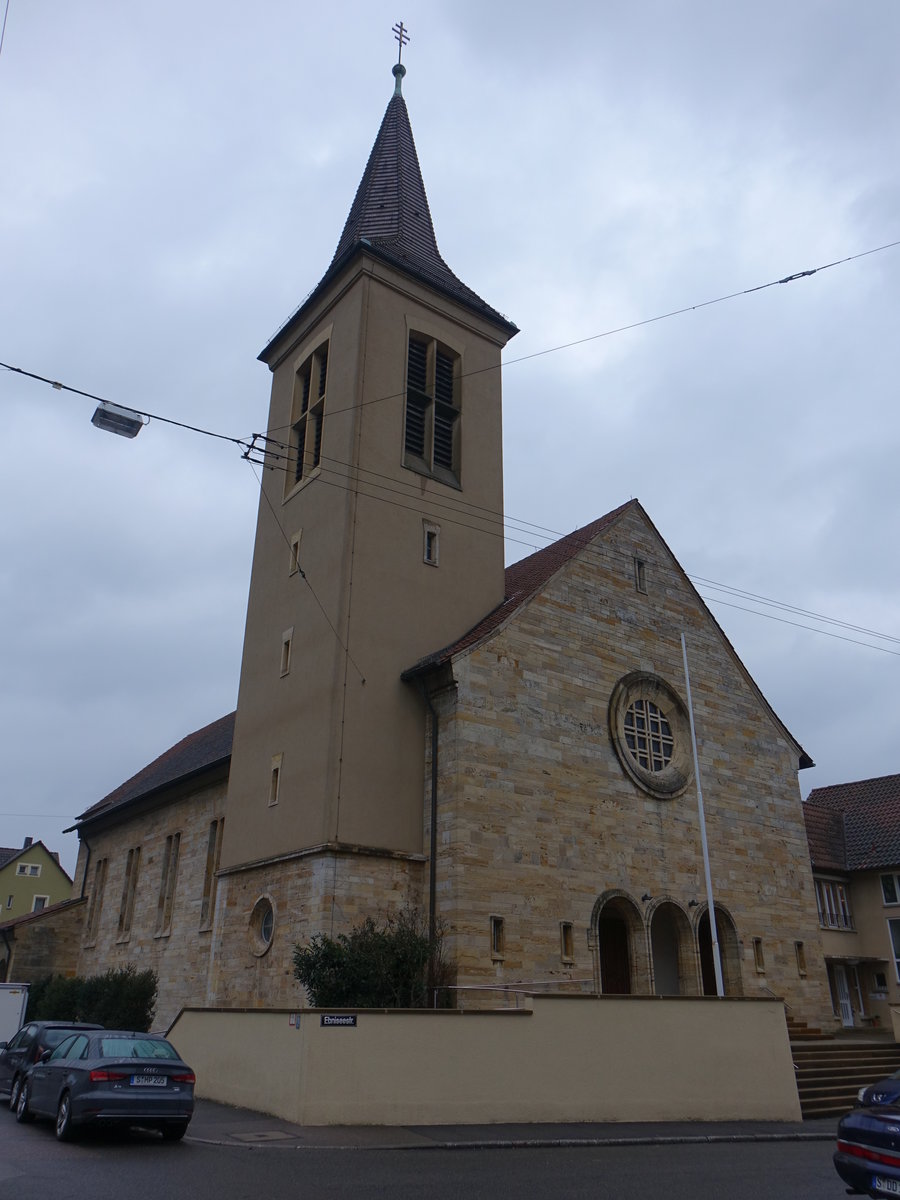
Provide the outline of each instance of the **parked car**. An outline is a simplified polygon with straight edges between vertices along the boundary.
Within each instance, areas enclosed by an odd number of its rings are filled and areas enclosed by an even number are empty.
[[[900,1105],[900,1070],[891,1075],[859,1090],[858,1097],[859,1104],[865,1107],[889,1105],[893,1106]]]
[[[40,1058],[29,1070],[19,1094],[16,1115],[18,1122],[26,1122],[39,1115],[54,1118],[57,1138],[61,1141],[69,1140],[77,1127],[89,1124],[129,1126],[158,1129],[166,1140],[178,1140],[184,1136],[193,1113],[195,1075],[168,1041],[156,1035],[125,1031],[76,1032]]]
[[[884,1107],[856,1108],[839,1120],[837,1146],[833,1161],[838,1174],[853,1192],[877,1198],[900,1196],[900,1108]]]
[[[9,1092],[9,1108],[15,1112],[18,1101],[21,1084],[27,1071],[47,1049],[53,1049],[76,1030],[97,1030],[103,1027],[97,1024],[56,1021],[32,1021],[23,1026],[8,1043],[0,1042],[0,1092]]]

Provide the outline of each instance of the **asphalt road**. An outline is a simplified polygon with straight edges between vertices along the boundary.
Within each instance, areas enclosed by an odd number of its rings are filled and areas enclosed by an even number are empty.
[[[241,1147],[186,1142],[168,1146],[152,1134],[88,1135],[71,1144],[57,1144],[49,1122],[19,1127],[10,1113],[0,1110],[0,1200],[91,1200],[119,1195],[129,1200],[156,1200],[182,1197],[199,1200],[310,1200],[426,1197],[430,1200],[628,1200],[651,1197],[678,1200],[840,1200],[846,1193],[831,1164],[832,1145],[826,1142],[784,1142],[584,1148],[448,1150],[442,1149],[332,1149],[267,1146]]]

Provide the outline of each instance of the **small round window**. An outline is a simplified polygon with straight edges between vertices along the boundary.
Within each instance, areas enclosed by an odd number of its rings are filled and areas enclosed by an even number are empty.
[[[252,952],[258,956],[265,954],[271,946],[274,935],[275,923],[275,916],[273,903],[267,895],[259,899],[254,906],[250,919],[250,936]]]
[[[669,723],[661,709],[651,701],[640,698],[627,709],[624,719],[624,731],[627,748],[638,765],[651,772],[661,772],[672,760],[674,740]]]
[[[689,723],[687,711],[676,691],[662,678],[646,672],[635,672],[620,679],[613,689],[609,704],[609,724],[612,744],[624,772],[643,790],[661,799],[670,799],[684,791],[692,777]]]

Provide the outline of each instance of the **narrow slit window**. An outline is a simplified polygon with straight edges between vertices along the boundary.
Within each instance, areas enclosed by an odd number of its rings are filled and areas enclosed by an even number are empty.
[[[209,828],[206,864],[204,878],[204,887],[201,906],[200,923],[200,929],[207,929],[211,927],[213,920],[217,887],[216,874],[219,868],[224,818],[220,818],[211,822]]]
[[[283,677],[289,673],[291,664],[291,652],[293,631],[293,627],[284,632],[282,636],[280,675]]]
[[[634,558],[634,565],[635,586],[637,591],[646,594],[647,590],[646,569],[646,563],[638,558]]]
[[[168,836],[166,839],[158,904],[156,933],[160,936],[168,934],[171,930],[178,869],[181,832]]]
[[[289,574],[296,574],[300,568],[300,552],[301,532],[299,531],[292,536],[290,546],[290,557]]]
[[[271,806],[277,805],[279,800],[281,771],[282,769],[283,755],[279,754],[272,759],[270,776],[269,789],[268,805]]]
[[[434,566],[438,566],[439,562],[439,538],[440,530],[438,526],[427,522],[423,522],[423,559],[426,564]]]
[[[105,889],[108,867],[108,858],[103,858],[98,860],[95,867],[89,909],[86,924],[85,944],[91,944],[96,940]]]
[[[135,847],[128,851],[118,925],[118,940],[127,940],[130,936],[133,918],[141,854],[141,847]]]
[[[490,937],[491,955],[493,959],[498,959],[503,958],[505,950],[505,937],[504,918],[497,916],[490,917]]]
[[[574,961],[574,930],[572,922],[560,922],[560,944],[561,960],[564,962],[570,962]]]
[[[755,937],[753,940],[753,952],[755,969],[758,974],[765,974],[765,963],[763,949],[763,943],[761,938]]]
[[[795,949],[798,973],[802,977],[807,976],[807,969],[804,944],[802,941],[795,941]]]

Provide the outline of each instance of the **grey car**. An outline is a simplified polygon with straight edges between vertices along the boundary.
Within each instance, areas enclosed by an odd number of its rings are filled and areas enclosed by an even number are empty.
[[[78,1127],[90,1124],[132,1126],[159,1130],[165,1140],[178,1140],[184,1136],[193,1113],[195,1075],[170,1043],[160,1036],[130,1031],[101,1030],[76,1032],[53,1050],[46,1052],[28,1073],[18,1099],[16,1118],[21,1123],[42,1115],[54,1119],[57,1139],[68,1141]]]
[[[0,1042],[0,1092],[9,1092],[9,1107],[14,1112],[17,1106],[21,1084],[28,1070],[47,1049],[53,1049],[75,1032],[81,1030],[97,1030],[103,1027],[97,1024],[42,1020],[27,1022],[8,1043]]]

